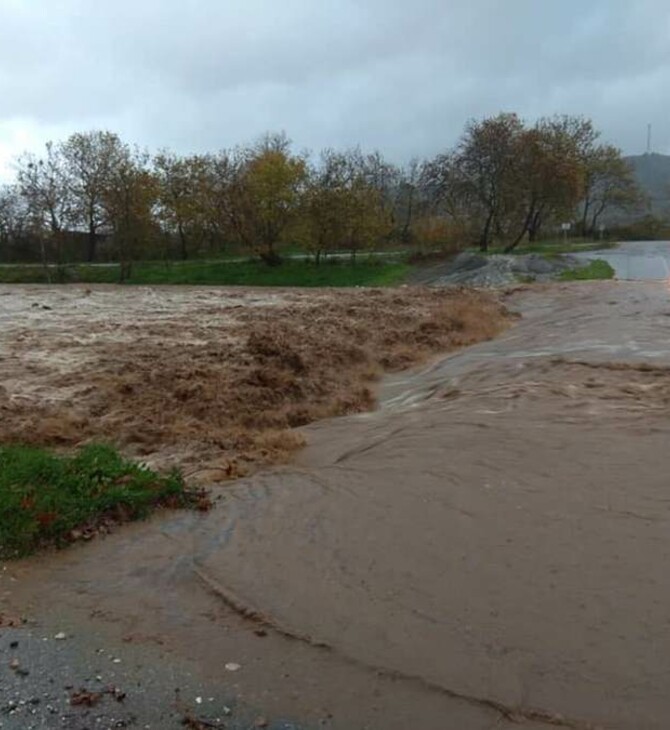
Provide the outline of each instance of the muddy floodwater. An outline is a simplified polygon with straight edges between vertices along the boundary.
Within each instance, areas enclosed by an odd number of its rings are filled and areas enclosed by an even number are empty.
[[[7,566],[0,583],[3,602],[38,617],[56,613],[62,622],[114,642],[129,634],[160,648],[166,660],[215,679],[271,717],[287,717],[305,727],[445,730],[552,727],[662,730],[670,724],[670,581],[670,290],[664,282],[600,282],[549,286],[512,293],[506,303],[523,314],[521,320],[497,339],[435,360],[429,366],[384,380],[378,409],[371,413],[324,421],[304,429],[308,444],[294,464],[219,488],[217,507],[208,515],[165,514],[94,543]],[[224,665],[233,660],[243,668],[232,677]]]

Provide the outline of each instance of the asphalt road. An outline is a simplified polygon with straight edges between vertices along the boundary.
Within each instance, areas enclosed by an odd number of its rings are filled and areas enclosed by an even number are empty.
[[[167,661],[149,642],[112,644],[102,634],[74,626],[66,632],[54,631],[59,625],[47,622],[16,628],[0,628],[0,730],[110,730],[121,728],[149,730],[174,730],[185,727],[195,730],[266,728],[270,730],[298,730],[298,725],[278,720],[268,721],[258,712],[240,702],[234,691],[221,682],[194,677],[187,664],[180,660]],[[231,685],[235,673],[230,671]]]
[[[599,259],[607,261],[614,269],[617,280],[670,280],[670,242],[664,241],[651,241],[649,242],[623,242],[615,249],[606,249],[598,251],[583,252],[573,255],[588,260]]]

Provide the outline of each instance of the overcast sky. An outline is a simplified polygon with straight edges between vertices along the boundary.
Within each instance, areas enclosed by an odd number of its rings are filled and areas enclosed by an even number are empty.
[[[0,177],[8,178],[12,158],[23,149],[38,149],[47,139],[60,139],[75,131],[102,128],[118,132],[124,139],[155,149],[168,146],[180,152],[213,150],[251,140],[266,131],[286,131],[299,149],[355,145],[379,149],[397,162],[432,154],[453,144],[469,118],[515,110],[527,119],[560,112],[590,116],[608,139],[630,154],[645,151],[647,122],[653,123],[654,151],[670,152],[670,1],[659,0],[0,0]]]

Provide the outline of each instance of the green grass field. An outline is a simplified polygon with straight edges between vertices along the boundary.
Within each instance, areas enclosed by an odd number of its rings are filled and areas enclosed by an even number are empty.
[[[347,258],[317,265],[309,260],[286,260],[280,266],[272,267],[257,261],[232,261],[138,262],[133,264],[128,284],[155,285],[159,284],[300,287],[390,286],[401,281],[409,271],[409,265],[398,261],[368,258],[353,263]],[[95,283],[119,283],[120,269],[118,265],[95,266],[80,264],[65,267],[60,270],[53,268],[49,272],[52,283],[64,282]],[[0,283],[47,283],[47,276],[43,267],[37,265],[25,266],[0,266]]]
[[[597,259],[591,261],[585,266],[565,271],[561,274],[560,279],[564,281],[589,280],[608,280],[614,278],[615,272],[613,268],[605,261]]]
[[[185,488],[180,474],[161,475],[123,459],[110,447],[91,444],[72,456],[56,456],[42,449],[20,446],[0,446],[0,559],[24,556],[42,547],[61,546],[93,535],[101,526],[144,518],[158,506],[177,507],[198,506],[205,496]]]

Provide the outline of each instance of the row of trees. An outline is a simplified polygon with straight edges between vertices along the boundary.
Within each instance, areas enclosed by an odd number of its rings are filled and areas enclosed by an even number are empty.
[[[456,147],[434,158],[402,167],[388,163],[379,153],[365,154],[358,150],[325,150],[317,157],[294,151],[284,135],[270,135],[254,144],[210,154],[181,156],[165,150],[153,156],[122,141],[116,134],[101,131],[74,134],[62,143],[48,143],[42,155],[25,154],[16,161],[16,183],[0,188],[0,256],[5,260],[39,260],[60,263],[74,259],[115,258],[127,267],[134,258],[186,258],[217,254],[233,247],[277,265],[283,246],[290,245],[311,252],[317,260],[336,249],[354,253],[377,246],[453,247],[477,242],[484,251],[496,243],[511,250],[526,238],[532,241],[566,221],[573,221],[584,235],[593,235],[605,215],[615,209],[630,211],[644,204],[630,170],[617,148],[599,142],[599,135],[589,120],[572,117],[544,119],[529,127],[512,113],[469,123]]]
[[[589,120],[567,116],[540,120],[529,128],[514,114],[501,114],[496,117],[469,124],[455,149],[425,164],[422,176],[430,197],[451,219],[463,222],[465,236],[478,242],[481,249],[486,251],[494,241],[502,243],[509,252],[526,239],[536,241],[544,232],[560,223],[573,223],[582,236],[595,236],[605,214],[616,210],[629,213],[642,209],[645,201],[635,181],[633,172],[616,147],[599,143],[599,134]]]

